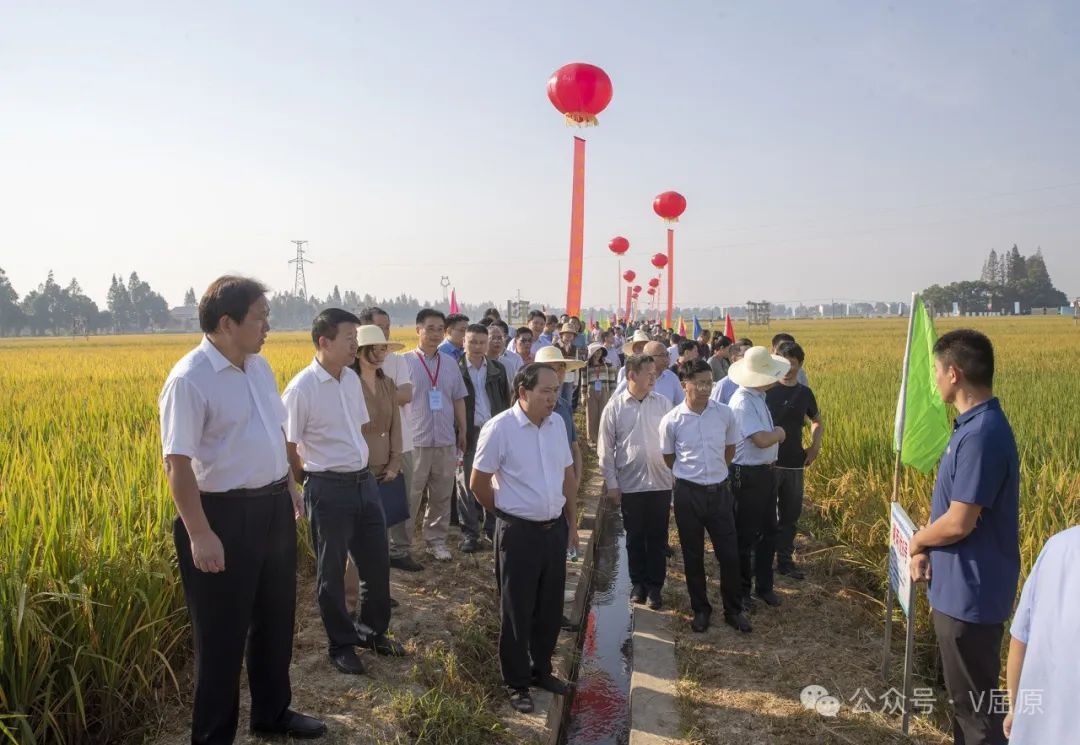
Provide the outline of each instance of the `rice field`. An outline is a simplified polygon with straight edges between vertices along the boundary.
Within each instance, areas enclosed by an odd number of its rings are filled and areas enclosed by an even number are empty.
[[[146,712],[175,693],[174,671],[188,661],[187,623],[168,525],[174,513],[160,465],[156,396],[171,365],[198,341],[196,336],[160,336],[0,341],[0,738],[24,745],[102,743],[140,736]],[[905,320],[795,321],[771,329],[735,327],[763,344],[778,330],[790,331],[807,349],[807,372],[826,416],[825,450],[808,476],[808,490],[817,508],[815,528],[828,539],[844,544],[846,559],[878,573],[883,563],[893,460],[891,434],[906,324]],[[938,319],[938,333],[967,321],[990,334],[998,352],[998,393],[1016,432],[1023,464],[1021,530],[1025,572],[1047,537],[1080,519],[1080,431],[1072,419],[1080,401],[1080,329],[1064,318],[1015,319]],[[300,333],[272,334],[264,350],[282,386],[312,358],[311,339]],[[907,471],[900,499],[918,522],[927,516],[932,479]],[[407,330],[396,338],[410,343],[415,337]]]

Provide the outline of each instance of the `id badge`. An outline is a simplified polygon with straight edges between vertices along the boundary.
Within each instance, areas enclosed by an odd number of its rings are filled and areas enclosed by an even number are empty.
[[[596,380],[594,386],[594,390],[597,392],[601,392],[602,388],[600,380]]]
[[[442,391],[437,389],[429,391],[428,397],[429,403],[429,409],[434,412],[442,410],[443,406]]]

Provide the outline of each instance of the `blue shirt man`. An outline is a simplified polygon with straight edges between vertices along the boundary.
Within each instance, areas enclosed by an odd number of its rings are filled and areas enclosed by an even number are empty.
[[[463,356],[465,352],[463,347],[456,346],[448,339],[442,342],[438,347],[438,352],[451,356],[456,363]]]
[[[967,410],[956,418],[953,433],[940,464],[932,499],[931,521],[939,520],[954,501],[982,506],[978,522],[968,537],[953,544],[930,549],[931,577],[928,595],[931,607],[954,618],[971,623],[990,624],[1003,623],[1012,611],[1020,569],[1018,533],[1019,457],[1013,433],[996,397]]]

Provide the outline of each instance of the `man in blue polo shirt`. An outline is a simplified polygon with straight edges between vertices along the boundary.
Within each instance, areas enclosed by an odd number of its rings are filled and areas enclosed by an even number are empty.
[[[954,404],[959,412],[947,450],[941,460],[932,499],[931,524],[915,533],[910,545],[912,578],[931,581],[928,594],[941,656],[946,687],[953,706],[954,742],[966,745],[1004,745],[1003,712],[991,692],[998,688],[1003,627],[1011,612],[1020,570],[1018,536],[1019,458],[1013,432],[992,391],[994,360],[992,344],[986,336],[974,330],[956,330],[943,335],[934,346],[936,384],[944,402]]]

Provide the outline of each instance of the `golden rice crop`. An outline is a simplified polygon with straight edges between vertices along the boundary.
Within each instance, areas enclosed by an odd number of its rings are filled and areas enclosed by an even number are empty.
[[[188,625],[168,527],[174,513],[160,465],[156,396],[171,365],[198,341],[196,335],[0,341],[0,735],[19,743],[98,743],[136,734],[145,711],[174,690],[173,668],[186,660]],[[801,321],[782,324],[808,349],[807,372],[827,419],[823,454],[808,475],[808,491],[817,507],[814,526],[825,538],[845,545],[848,559],[881,574],[893,461],[891,435],[906,323],[902,321]],[[1023,470],[1021,520],[1023,558],[1026,572],[1046,537],[1077,522],[1080,512],[1080,432],[1072,418],[1080,403],[1080,379],[1074,367],[1080,350],[1080,331],[1067,318],[962,319],[992,335],[998,354],[998,392],[1020,443]],[[312,359],[311,338],[298,334],[272,334],[265,350],[281,386]],[[901,499],[916,520],[925,519],[933,480],[906,470]],[[782,325],[774,323],[773,329],[738,327],[762,344]],[[959,324],[948,318],[937,322],[939,333]],[[406,330],[394,337],[411,343],[416,338]]]

